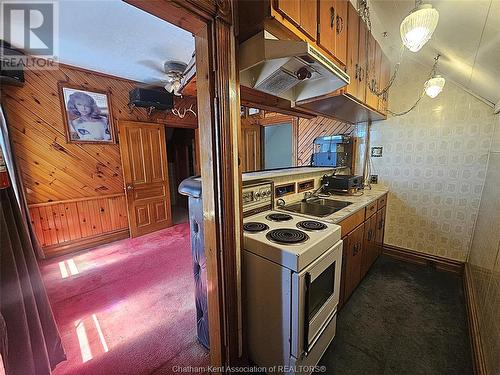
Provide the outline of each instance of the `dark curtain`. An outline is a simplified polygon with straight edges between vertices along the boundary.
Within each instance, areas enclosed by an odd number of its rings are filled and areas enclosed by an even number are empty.
[[[2,355],[8,375],[35,375],[50,374],[52,369],[60,362],[66,359],[61,341],[43,284],[41,276],[28,233],[18,206],[13,189],[10,187],[6,189],[0,189],[0,312],[4,319],[7,330],[7,353]]]
[[[23,217],[25,225],[27,226],[29,237],[36,255],[40,259],[46,258],[45,257],[44,253],[35,235],[33,227],[29,218],[29,212],[27,203],[24,192],[24,188],[19,167],[16,162],[14,157],[14,153],[12,149],[13,146],[10,140],[7,124],[6,116],[3,111],[3,109],[0,104],[0,148],[3,152],[4,157],[9,173],[11,184],[12,184],[17,201],[21,209],[21,213]]]
[[[21,207],[26,207],[25,203],[16,196],[13,186],[5,189],[0,189],[0,315],[0,348],[6,371],[8,375],[41,375],[50,374],[52,369],[60,362],[66,359],[64,351],[38,266],[32,239],[28,228],[26,211],[24,215]],[[13,154],[7,155],[10,145],[5,136],[6,127],[4,118],[0,106],[1,124],[0,142],[6,159],[11,181],[15,182],[16,178],[12,168]],[[17,184],[18,192],[22,191]],[[9,157],[11,162],[9,166]]]

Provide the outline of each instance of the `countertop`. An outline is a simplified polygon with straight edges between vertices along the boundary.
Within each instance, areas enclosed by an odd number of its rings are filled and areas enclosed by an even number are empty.
[[[322,197],[342,201],[352,202],[352,204],[326,217],[321,218],[320,220],[336,224],[340,222],[359,210],[364,208],[385,194],[389,191],[387,187],[379,184],[373,184],[371,189],[365,188],[362,195],[358,196],[336,195],[319,195]]]

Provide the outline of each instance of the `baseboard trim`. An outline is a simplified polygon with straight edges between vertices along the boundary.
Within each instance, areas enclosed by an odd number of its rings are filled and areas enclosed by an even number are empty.
[[[487,375],[488,373],[484,356],[482,342],[480,334],[477,307],[474,289],[473,290],[471,275],[470,266],[465,263],[464,271],[463,284],[465,297],[467,317],[472,356],[474,375]]]
[[[61,244],[48,246],[43,248],[44,256],[45,254],[46,259],[52,258],[70,253],[72,253],[118,240],[124,239],[129,237],[129,229],[127,228],[118,230],[98,235],[98,236],[83,238],[78,240],[66,242]]]
[[[464,262],[449,259],[399,247],[387,244],[383,244],[383,254],[397,259],[417,264],[430,266],[438,270],[459,274],[463,274],[464,266]]]

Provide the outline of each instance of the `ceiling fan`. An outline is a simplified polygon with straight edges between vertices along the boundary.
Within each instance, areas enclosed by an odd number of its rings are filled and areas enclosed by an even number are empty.
[[[176,60],[168,60],[164,62],[162,69],[148,62],[148,65],[154,68],[166,76],[166,79],[161,81],[158,85],[161,85],[169,92],[177,96],[182,96],[182,90],[185,86],[196,73],[195,60],[195,53],[194,51],[191,58],[188,63]]]

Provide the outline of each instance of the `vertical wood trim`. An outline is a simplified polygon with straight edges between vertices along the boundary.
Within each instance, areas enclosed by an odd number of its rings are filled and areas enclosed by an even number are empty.
[[[480,330],[480,324],[479,324],[476,298],[472,281],[471,272],[469,263],[465,263],[464,267],[463,284],[466,306],[469,334],[473,363],[473,370],[475,375],[488,375],[487,365],[486,364]]]
[[[212,127],[215,118],[212,106],[214,98],[213,80],[211,73],[213,69],[210,57],[213,51],[212,38],[207,27],[204,27],[195,37],[197,76],[198,119],[200,138],[200,161],[202,181],[204,219],[204,240],[207,269],[208,312],[209,318],[210,358],[212,366],[221,366],[224,360],[223,355],[224,325],[223,314],[221,313],[222,299],[221,291],[219,287],[223,285],[222,276],[218,271],[221,267],[218,249],[221,245],[218,239],[216,223],[217,208],[220,207],[220,202],[216,202],[217,193],[216,168],[212,160],[217,159],[217,152],[212,148],[216,130],[216,126]]]

